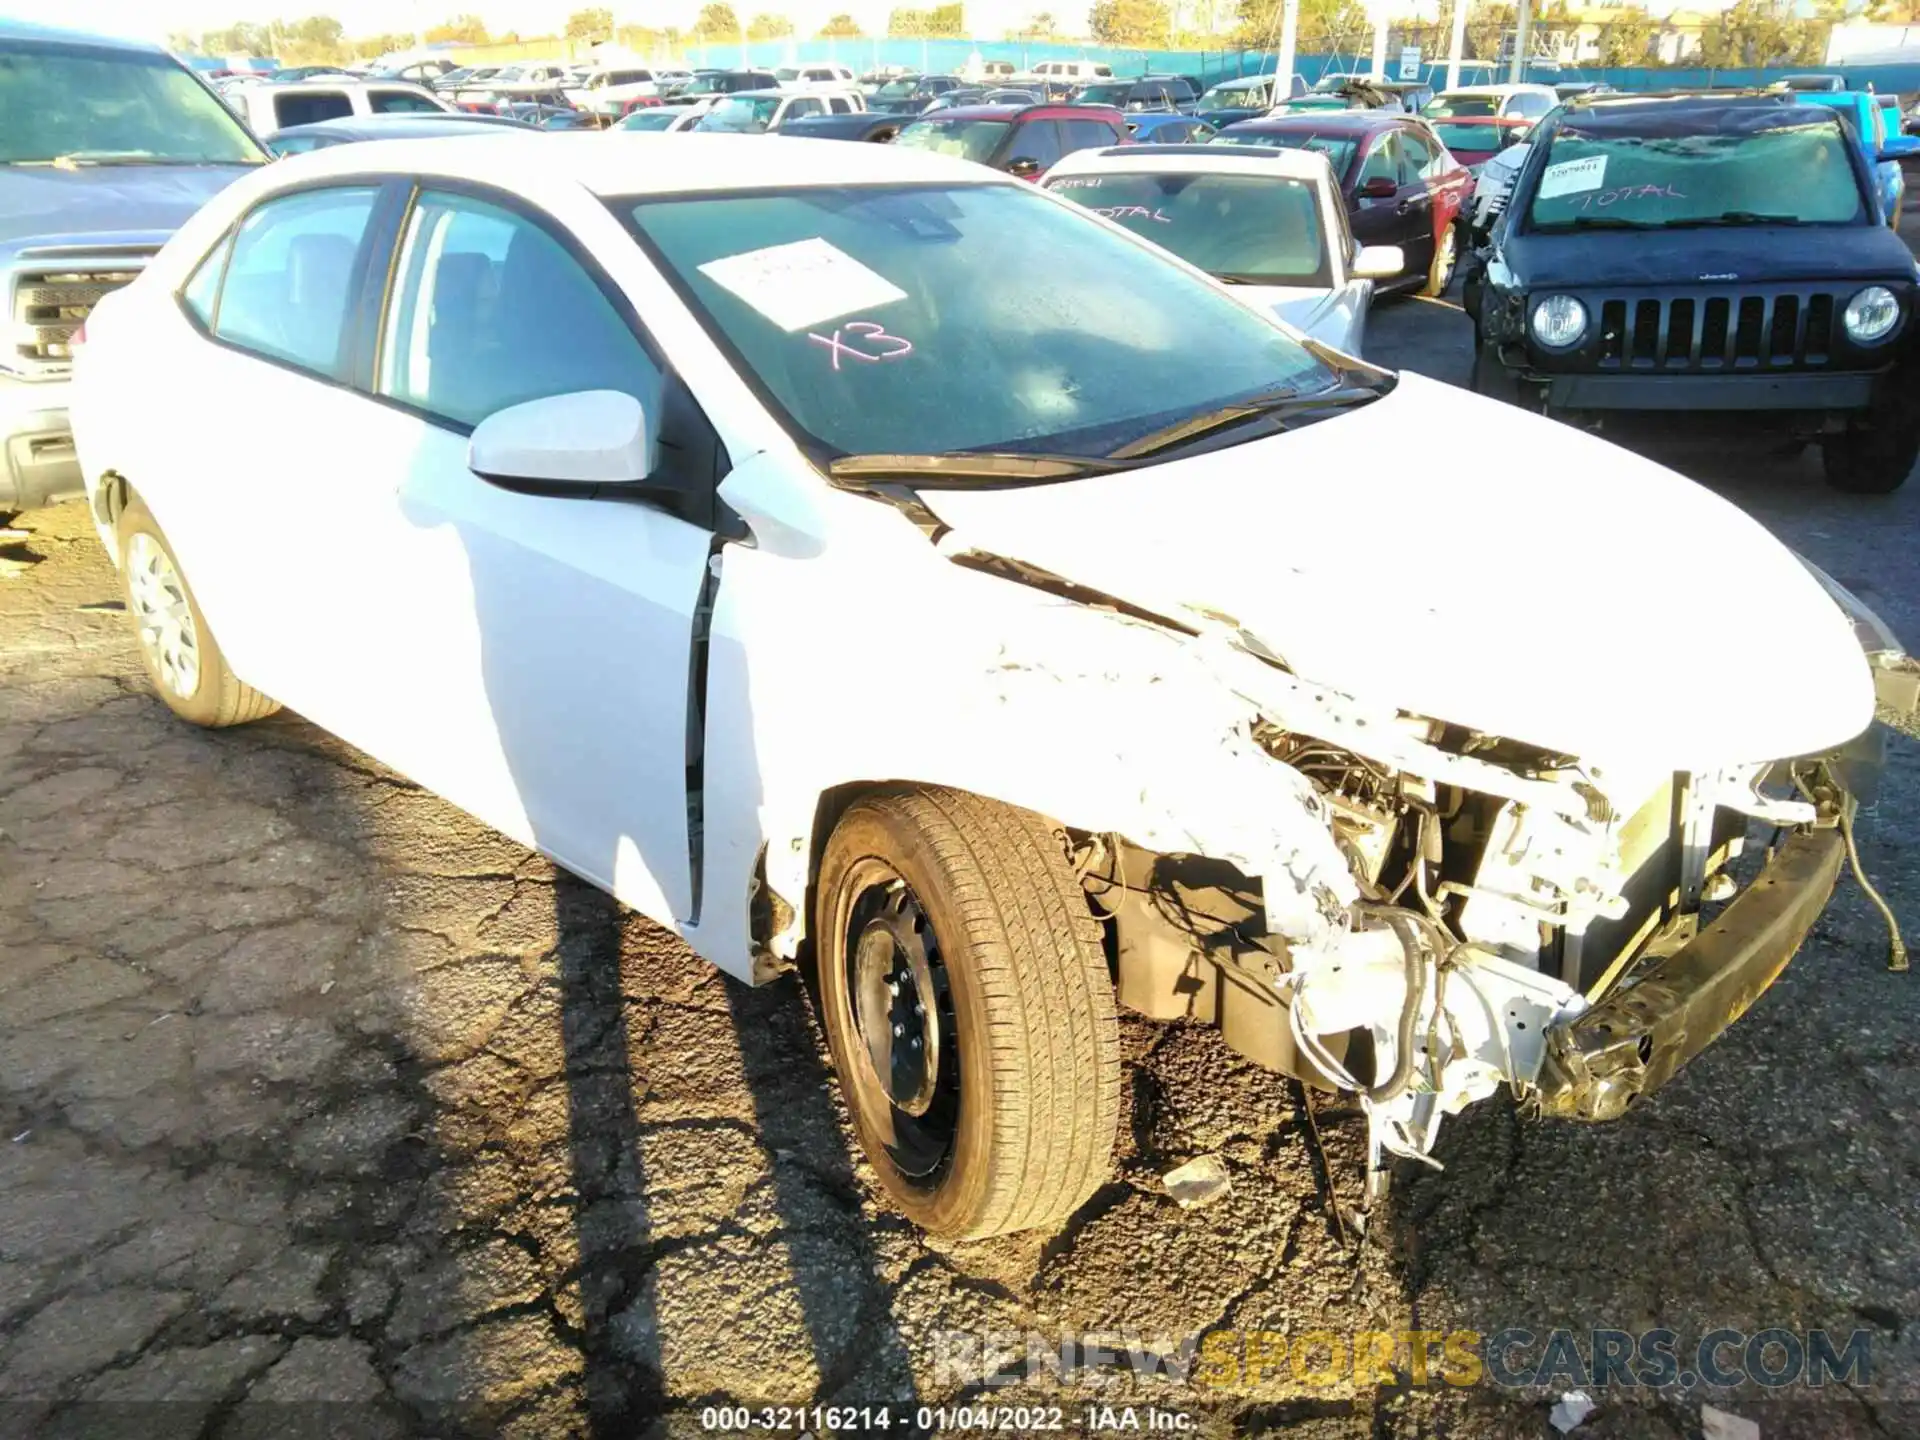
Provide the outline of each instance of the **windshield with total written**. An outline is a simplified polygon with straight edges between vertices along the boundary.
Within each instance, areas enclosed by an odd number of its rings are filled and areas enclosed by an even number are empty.
[[[1071,208],[1025,184],[812,187],[779,192],[620,201],[639,239],[681,286],[710,333],[763,390],[777,418],[839,474],[933,471],[950,483],[1050,479],[1094,472],[1290,406],[1323,412],[1372,398],[1377,380],[1347,374],[1256,312],[1133,238],[1085,223]]]
[[[1184,172],[1060,176],[1047,187],[1141,235],[1207,272],[1236,283],[1320,288],[1332,285],[1315,188],[1306,181],[1288,177]]]
[[[165,55],[36,44],[0,44],[0,163],[19,165],[202,164],[258,164],[268,159],[222,102],[186,70]]]
[[[1839,126],[1826,118],[1803,122],[1781,113],[1755,110],[1686,123],[1682,116],[1650,116],[1639,126],[1629,126],[1619,116],[1591,126],[1567,119],[1556,128],[1528,209],[1528,228],[1535,231],[1592,228],[1659,228],[1751,224],[1856,224],[1866,218],[1866,204]]]

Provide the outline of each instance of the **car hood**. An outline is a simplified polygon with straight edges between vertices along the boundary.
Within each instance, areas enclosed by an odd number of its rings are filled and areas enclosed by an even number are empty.
[[[1914,255],[1888,226],[1864,225],[1827,227],[1764,226],[1516,235],[1503,246],[1508,264],[1529,288],[1560,285],[1575,289],[1647,284],[1689,284],[1703,280],[1771,282],[1915,276]]]
[[[1281,286],[1236,285],[1230,289],[1234,297],[1258,310],[1275,315],[1292,327],[1338,350],[1350,350],[1348,317],[1335,306],[1336,292],[1320,288]]]
[[[1404,375],[1390,396],[1292,432],[1140,470],[1014,490],[925,490],[921,498],[954,531],[940,542],[948,554],[972,550],[1015,559],[1167,617],[1226,616],[1306,679],[1365,700],[1602,763],[1668,770],[1712,769],[1816,752],[1856,737],[1873,719],[1872,679],[1847,619],[1797,558],[1740,509],[1679,475],[1592,436],[1419,376]],[[1474,433],[1473,460],[1460,447],[1408,445],[1408,438],[1453,436]]]
[[[162,241],[211,198],[253,168],[245,165],[132,165],[85,167],[70,171],[41,167],[0,167],[0,246],[31,240],[37,243],[98,243],[112,241]]]

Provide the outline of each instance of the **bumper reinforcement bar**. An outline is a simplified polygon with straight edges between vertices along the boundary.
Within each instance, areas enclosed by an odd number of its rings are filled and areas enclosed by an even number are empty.
[[[1548,1029],[1538,1091],[1542,1114],[1593,1122],[1619,1118],[1640,1097],[1654,1091],[1740,1017],[1777,977],[1796,952],[1830,896],[1845,858],[1845,841],[1837,828],[1797,832],[1782,844],[1754,882],[1688,944],[1655,963],[1587,1011]]]

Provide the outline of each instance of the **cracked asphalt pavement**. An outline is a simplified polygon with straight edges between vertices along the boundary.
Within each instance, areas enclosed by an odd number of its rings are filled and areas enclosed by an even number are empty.
[[[1537,1122],[1493,1101],[1448,1124],[1437,1152],[1445,1171],[1408,1175],[1356,1240],[1362,1122],[1233,1057],[1209,1031],[1127,1022],[1128,1085],[1114,1178],[1061,1233],[939,1247],[881,1206],[856,1156],[801,986],[790,978],[756,991],[723,980],[667,935],[289,713],[224,733],[191,730],[149,696],[108,563],[79,506],[24,517],[0,550],[0,1435],[692,1434],[712,1402],[937,1405],[980,1399],[1064,1405],[1063,1429],[1083,1427],[1083,1404],[1155,1403],[1219,1434],[1543,1436],[1553,1391],[1299,1379],[1286,1364],[1220,1387],[1142,1378],[1103,1356],[1002,1389],[981,1375],[1027,1336],[1100,1335],[1165,1356],[1199,1332],[1647,1328],[1868,1332],[1871,1375],[1821,1390],[1605,1390],[1577,1436],[1670,1440],[1700,1434],[1700,1400],[1759,1421],[1767,1439],[1920,1434],[1913,1379],[1920,1323],[1920,978],[1886,973],[1884,930],[1850,881],[1780,982],[1678,1081],[1624,1121],[1601,1129]],[[1716,454],[1677,462],[1752,512],[1920,642],[1920,486],[1872,500],[1827,492],[1812,458]],[[1898,911],[1919,927],[1920,746],[1895,734],[1880,808],[1862,824],[1862,856]],[[1376,312],[1372,353],[1458,383],[1466,378],[1466,322],[1443,304],[1401,300]],[[1233,1191],[1204,1209],[1181,1210],[1159,1180],[1176,1163],[1210,1152],[1225,1158]],[[1714,664],[1715,634],[1747,621],[1738,595],[1721,614],[1675,617],[1674,664]],[[1442,445],[1474,464],[1471,435],[1423,437],[1364,463],[1420,465]],[[1649,538],[1681,565],[1686,536]],[[1540,456],[1487,456],[1484,463],[1552,466]]]

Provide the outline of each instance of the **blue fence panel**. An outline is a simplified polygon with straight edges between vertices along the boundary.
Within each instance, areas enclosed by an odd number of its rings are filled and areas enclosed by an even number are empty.
[[[1274,52],[1255,50],[1144,50],[1050,42],[862,38],[690,46],[685,56],[691,64],[725,66],[774,67],[799,61],[834,60],[860,71],[896,66],[929,73],[958,73],[973,59],[1010,62],[1022,72],[1041,60],[1082,60],[1109,64],[1115,74],[1167,73],[1195,75],[1209,82],[1272,72],[1278,59]],[[1533,68],[1527,78],[1547,82],[1599,81],[1626,91],[1765,85],[1790,74],[1829,73],[1844,76],[1850,88],[1907,93],[1920,91],[1920,60],[1912,64],[1785,67],[1725,70],[1662,68],[1563,67],[1551,72]],[[1330,71],[1367,71],[1371,54],[1297,55],[1295,69],[1311,84]],[[1433,84],[1444,80],[1446,57],[1424,57],[1421,74]],[[1487,62],[1466,61],[1463,81],[1484,82],[1490,74]],[[1491,66],[1494,79],[1506,80],[1506,65]]]

